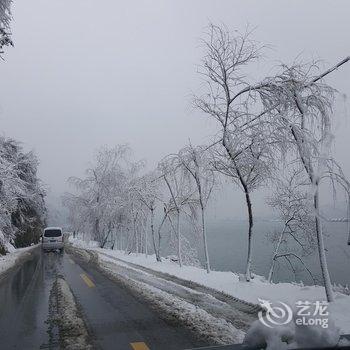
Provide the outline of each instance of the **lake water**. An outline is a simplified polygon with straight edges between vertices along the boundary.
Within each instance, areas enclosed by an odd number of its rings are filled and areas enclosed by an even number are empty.
[[[212,269],[224,271],[232,271],[244,273],[247,250],[247,224],[242,221],[233,221],[208,222],[208,240],[209,254],[211,261]],[[347,223],[328,223],[325,227],[325,240],[327,251],[327,258],[332,282],[350,285],[350,246],[346,244],[348,239],[347,228]],[[257,220],[254,225],[253,250],[253,262],[254,272],[258,274],[267,276],[273,251],[273,244],[267,239],[266,235],[270,232],[279,228],[281,224],[277,222]],[[286,282],[295,280],[294,272],[281,263],[275,269],[274,281],[281,281]],[[316,277],[318,276],[321,284],[317,250],[313,255],[304,259],[304,261]],[[302,281],[306,284],[312,284],[313,282],[305,271],[297,273],[296,281]]]

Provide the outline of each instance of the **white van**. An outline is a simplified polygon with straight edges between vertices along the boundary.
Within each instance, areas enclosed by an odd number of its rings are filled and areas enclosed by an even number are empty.
[[[55,250],[59,249],[61,253],[62,251],[63,253],[64,245],[64,239],[63,235],[62,228],[58,227],[47,227],[46,229],[45,227],[42,237],[42,249],[47,251],[50,250]]]

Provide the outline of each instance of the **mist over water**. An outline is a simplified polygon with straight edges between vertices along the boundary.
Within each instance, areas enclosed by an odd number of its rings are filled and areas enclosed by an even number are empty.
[[[219,220],[208,223],[208,241],[209,253],[213,270],[227,271],[228,270],[244,274],[247,254],[247,222],[238,220]],[[331,278],[333,283],[345,285],[350,283],[350,246],[347,245],[348,236],[347,231],[347,223],[327,223],[325,226],[325,241],[327,252],[327,256]],[[253,271],[257,274],[267,276],[270,267],[274,246],[272,242],[267,239],[267,234],[279,229],[282,224],[272,221],[256,220],[254,225],[253,248]],[[297,264],[300,268],[295,277],[292,270],[281,260],[276,266],[274,276],[274,282],[280,282],[301,281],[305,284],[314,284],[309,274],[302,268],[301,264]],[[318,280],[318,284],[322,283],[317,250],[312,255],[304,258],[304,262]]]

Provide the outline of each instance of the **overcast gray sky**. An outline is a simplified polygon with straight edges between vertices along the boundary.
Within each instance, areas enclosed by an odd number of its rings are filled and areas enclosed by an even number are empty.
[[[199,40],[208,21],[226,23],[230,28],[241,30],[249,23],[256,28],[255,39],[271,45],[273,49],[267,52],[267,62],[280,60],[290,62],[299,54],[309,58],[323,58],[330,66],[350,54],[350,1],[297,0],[292,1],[176,0],[123,1],[111,0],[14,0],[12,29],[15,47],[6,50],[6,62],[0,62],[0,132],[23,142],[27,149],[34,149],[40,160],[40,176],[56,196],[67,189],[66,179],[73,175],[81,175],[97,146],[129,143],[134,150],[136,158],[146,158],[150,167],[168,153],[175,152],[190,139],[194,143],[205,142],[213,132],[209,120],[189,108],[191,92],[195,91],[201,83],[195,69],[200,59]],[[343,116],[345,107],[350,110],[349,102],[336,109],[339,116],[335,132],[337,139],[335,152],[346,173],[350,176],[349,147],[350,121]],[[326,80],[343,93],[350,95],[350,63]]]

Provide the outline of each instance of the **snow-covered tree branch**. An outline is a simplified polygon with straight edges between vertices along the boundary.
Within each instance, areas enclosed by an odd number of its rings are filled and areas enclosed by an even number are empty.
[[[12,19],[10,8],[12,1],[13,0],[0,0],[0,58],[2,58],[2,54],[4,53],[3,48],[10,45],[13,45],[11,38],[10,25],[11,17]]]
[[[3,254],[11,244],[17,247],[22,247],[33,243],[37,243],[40,237],[42,227],[45,223],[46,211],[44,200],[45,192],[41,183],[37,176],[37,172],[38,160],[32,152],[25,153],[19,143],[1,136],[0,141],[0,249]]]

